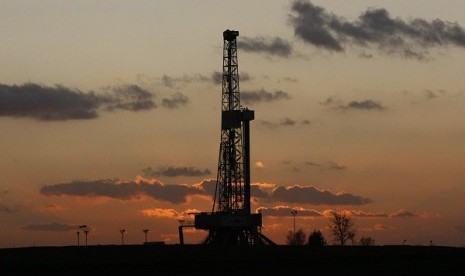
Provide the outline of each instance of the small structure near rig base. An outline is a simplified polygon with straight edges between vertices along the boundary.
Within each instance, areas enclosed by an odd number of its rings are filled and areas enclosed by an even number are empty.
[[[196,229],[208,230],[208,235],[203,243],[207,245],[231,246],[244,245],[274,245],[275,243],[261,233],[262,217],[260,213],[251,214],[250,173],[250,121],[254,120],[254,111],[244,108],[240,104],[240,96],[237,51],[237,41],[238,31],[226,30],[223,34],[224,43],[223,52],[222,103],[221,120],[221,137],[217,179],[212,212],[203,212],[195,215],[194,225]]]

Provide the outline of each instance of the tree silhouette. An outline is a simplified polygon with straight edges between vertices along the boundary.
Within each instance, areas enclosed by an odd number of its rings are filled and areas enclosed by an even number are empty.
[[[362,236],[360,239],[360,245],[363,246],[373,246],[375,245],[375,241],[374,239],[370,237],[366,237]]]
[[[287,235],[286,238],[287,244],[290,245],[294,245],[301,246],[305,244],[306,239],[306,235],[302,229],[297,230],[294,235],[294,232],[290,230]]]
[[[325,246],[327,243],[325,238],[320,230],[316,230],[316,228],[309,236],[307,245],[310,246]]]
[[[350,239],[354,244],[355,238],[356,233],[354,227],[354,223],[353,218],[344,212],[333,212],[330,221],[330,225],[329,225],[334,242],[339,245],[344,246]]]

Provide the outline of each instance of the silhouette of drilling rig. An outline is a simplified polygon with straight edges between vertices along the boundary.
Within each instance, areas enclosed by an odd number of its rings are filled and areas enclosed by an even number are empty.
[[[254,120],[254,111],[244,108],[240,104],[239,75],[238,70],[237,47],[236,39],[240,32],[232,30],[225,30],[223,34],[224,43],[223,55],[222,94],[221,127],[221,137],[218,166],[217,179],[212,212],[203,212],[195,215],[194,225],[196,229],[208,230],[208,235],[202,243],[208,245],[232,246],[243,245],[274,245],[275,243],[261,233],[262,217],[260,213],[251,214],[250,155],[250,121]]]

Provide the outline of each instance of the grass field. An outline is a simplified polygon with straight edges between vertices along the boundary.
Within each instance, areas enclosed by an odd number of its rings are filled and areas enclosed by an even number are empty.
[[[22,248],[0,249],[0,275],[196,275],[301,275],[448,275],[465,275],[465,248],[430,246],[371,246],[367,247],[357,246],[329,246],[316,248],[283,246],[244,248],[227,248],[207,247],[199,245],[188,245],[184,246],[174,245],[107,245],[103,246],[36,247]]]

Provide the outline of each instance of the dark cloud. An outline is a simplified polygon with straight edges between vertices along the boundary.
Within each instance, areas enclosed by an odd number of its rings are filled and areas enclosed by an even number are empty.
[[[126,85],[107,88],[107,93],[101,94],[94,93],[93,91],[85,93],[76,89],[72,89],[61,85],[57,85],[52,87],[33,83],[26,83],[21,85],[10,85],[0,84],[0,116],[23,117],[27,117],[42,121],[58,121],[74,119],[93,119],[97,117],[100,108],[107,110],[124,110],[135,111],[151,109],[156,107],[155,103],[152,101],[153,95],[149,92],[136,85]]]
[[[204,180],[203,180],[199,183],[192,185],[196,188],[205,192],[206,195],[213,197],[215,192],[216,186],[216,179],[206,179]]]
[[[264,89],[260,89],[262,90],[254,91],[245,91],[241,92],[241,100],[246,104],[255,104],[265,102],[272,102],[274,101],[290,99],[291,97],[289,94],[281,90],[273,92],[269,92]]]
[[[304,165],[317,168],[321,170],[345,170],[346,168],[345,166],[335,163],[337,162],[331,161],[324,163],[309,161],[310,162],[305,162]]]
[[[193,74],[191,75],[185,74],[181,76],[172,76],[164,75],[160,78],[156,78],[156,80],[161,82],[161,85],[168,88],[177,89],[183,87],[188,84],[198,82],[208,82],[212,79],[207,76],[200,74]]]
[[[70,224],[54,223],[51,223],[47,224],[30,224],[23,227],[21,228],[25,230],[38,231],[44,231],[61,232],[65,232],[73,230],[77,230],[79,229],[79,225]]]
[[[457,23],[448,22],[438,19],[430,21],[419,18],[414,18],[407,20],[391,17],[386,9],[369,9],[363,13],[353,22],[329,12],[307,0],[295,0],[291,6],[290,22],[294,30],[295,35],[307,43],[333,52],[343,52],[350,46],[365,48],[375,48],[383,53],[422,60],[428,58],[430,49],[434,47],[443,47],[451,45],[465,47],[465,30]]]
[[[205,194],[209,195],[213,197],[215,193],[216,185],[216,179],[206,179],[197,184],[194,184],[193,186],[203,191],[205,191]],[[251,184],[251,196],[254,198],[267,198],[269,197],[269,193],[265,191],[265,190],[261,188],[261,185],[257,184]]]
[[[17,211],[18,211],[19,207],[18,206],[14,206],[14,207],[8,205],[0,202],[0,213],[13,213]]]
[[[316,188],[312,186],[303,186],[293,185],[295,186],[283,187],[279,187],[273,190],[270,198],[278,202],[285,202],[300,203],[318,205],[361,205],[366,204],[372,202],[369,198],[359,196],[344,192],[336,194],[326,190],[321,190]]]
[[[251,196],[255,198],[260,198],[264,199],[265,198],[269,198],[269,193],[263,189],[262,190],[262,186],[259,184],[251,184]]]
[[[277,123],[265,120],[257,120],[258,125],[265,128],[273,129],[279,126],[279,123]]]
[[[223,73],[219,71],[214,71],[211,75],[211,81],[215,84],[217,85],[222,84]],[[239,78],[241,82],[244,82],[252,80],[252,78],[248,73],[244,72],[239,74]]]
[[[274,129],[278,127],[288,127],[300,125],[308,125],[311,123],[307,120],[303,120],[299,123],[296,121],[290,118],[286,117],[287,118],[284,118],[279,121],[271,122],[273,121],[261,120],[257,120],[257,124],[258,123],[260,127],[271,129]]]
[[[361,52],[359,55],[360,58],[369,59],[370,59],[374,57],[373,54],[368,53],[364,52]]]
[[[280,80],[288,82],[297,83],[298,81],[298,79],[289,77],[285,77]]]
[[[124,84],[126,85],[116,86],[110,87],[111,93],[101,97],[103,104],[107,110],[113,110],[118,109],[132,111],[136,111],[147,110],[155,108],[157,106],[153,100],[153,94],[144,89],[137,85],[133,84]]]
[[[144,196],[148,196],[158,200],[170,202],[174,204],[178,204],[186,202],[189,195],[202,195],[205,193],[197,187],[179,184],[173,185],[165,185],[157,180],[151,179],[138,178],[134,181],[105,180],[85,181],[75,181],[43,186],[40,191],[42,195],[62,195],[88,197],[106,197],[124,200],[128,200]]]
[[[240,37],[238,43],[238,48],[244,51],[249,52],[253,52],[264,53],[272,56],[287,57],[291,55],[293,51],[292,45],[287,41],[281,38],[277,37],[271,38],[273,37],[257,37],[253,38],[247,37]]]
[[[214,84],[222,84],[223,73],[219,71],[214,71],[211,76],[211,79]]]
[[[293,120],[289,118],[285,118],[283,121],[281,121],[280,125],[287,126],[292,126],[296,124],[297,123]]]
[[[240,80],[241,82],[245,82],[250,81],[253,79],[251,75],[250,77],[250,74],[246,72],[241,73],[239,74]]]
[[[385,108],[381,103],[371,100],[366,100],[362,101],[352,101],[347,104],[347,105],[342,107],[343,109],[347,109],[366,110],[384,110]]]
[[[380,102],[368,99],[369,100],[355,101],[351,101],[347,104],[340,100],[333,97],[328,97],[325,101],[320,103],[320,104],[334,108],[340,109],[343,110],[371,110],[382,111],[386,109],[387,108],[380,103]]]
[[[162,83],[165,87],[172,88],[174,88],[175,84],[175,79],[171,77],[166,76],[168,75],[163,75],[161,79]]]
[[[424,91],[425,93],[425,95],[428,100],[435,99],[441,96],[447,96],[448,94],[446,90],[441,89],[437,91],[433,91],[428,89]]]
[[[293,211],[297,211],[297,216],[302,217],[322,217],[323,215],[322,213],[312,209],[296,208],[292,208],[288,206],[276,206],[271,208],[263,207],[259,207],[256,211],[263,214],[264,216],[283,217],[289,217],[293,216],[291,212]]]
[[[162,101],[162,106],[171,109],[176,109],[182,106],[187,105],[190,101],[190,99],[188,97],[181,93],[177,93],[168,98],[164,98]]]
[[[156,170],[150,167],[144,169],[143,172],[145,176],[150,177],[160,176],[171,177],[184,176],[193,177],[206,176],[211,174],[211,171],[207,168],[202,170],[195,167],[188,167],[184,166],[178,167],[172,166],[168,166],[166,167],[162,167]]]
[[[327,167],[328,170],[345,170],[346,168],[345,166],[338,164],[334,162],[329,162],[328,166]]]
[[[91,119],[97,117],[97,108],[102,104],[102,99],[93,92],[86,93],[59,85],[52,87],[31,83],[27,83],[22,85],[11,85],[0,84],[0,116],[25,117],[30,117],[35,119],[44,121],[76,119]]]

